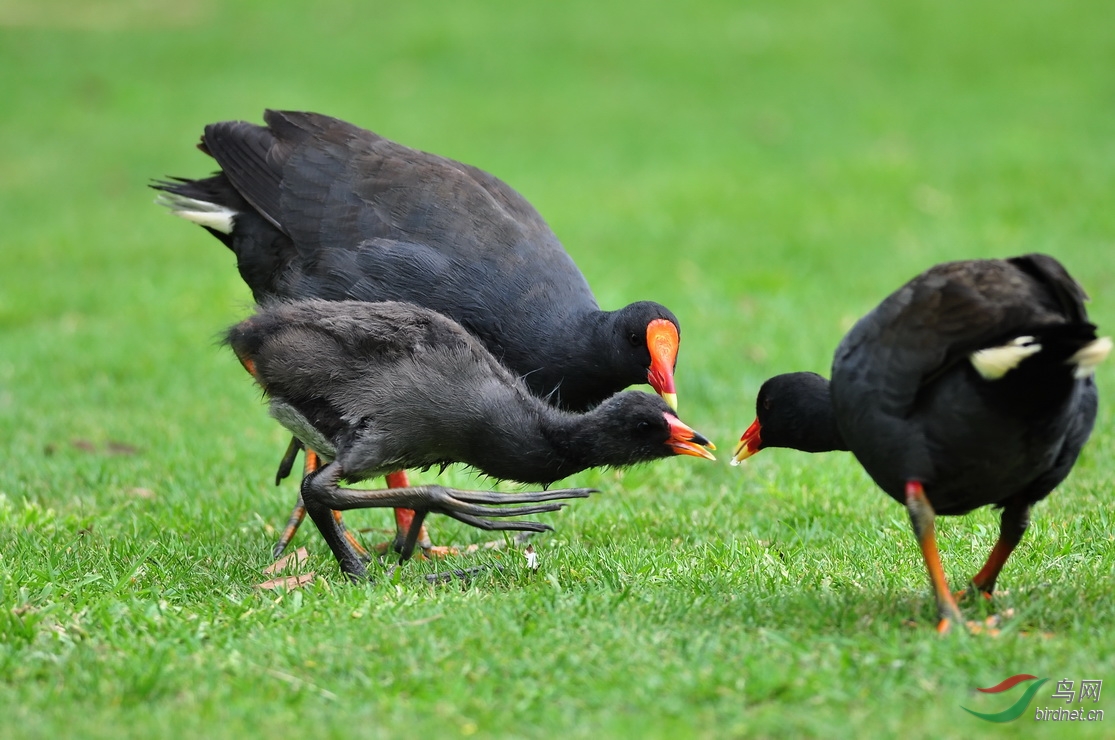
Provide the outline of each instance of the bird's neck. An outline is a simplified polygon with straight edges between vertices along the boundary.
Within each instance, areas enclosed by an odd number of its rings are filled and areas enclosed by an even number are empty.
[[[835,413],[830,400],[827,404],[815,406],[811,410],[812,423],[802,431],[795,449],[811,453],[837,451],[849,451],[849,447],[845,441],[836,420]]]
[[[812,453],[849,450],[836,420],[829,381],[813,374],[801,374],[810,376],[793,397],[790,406],[782,410],[781,423],[767,431],[765,425],[762,433],[764,447],[784,447]]]
[[[491,404],[476,416],[477,424],[465,441],[469,451],[464,460],[493,477],[530,484],[548,484],[589,467],[577,453],[576,436],[581,415],[557,409],[522,389],[514,400],[493,394]]]
[[[560,408],[576,411],[586,411],[596,406],[607,398],[632,385],[646,382],[645,372],[631,375],[616,348],[615,312],[595,310],[573,317],[560,328],[552,367],[541,370],[551,384],[547,391],[554,390],[553,403]]]
[[[591,468],[612,465],[623,465],[624,461],[608,459],[607,446],[600,444],[606,438],[608,433],[603,424],[603,412],[597,407],[585,413],[573,413],[562,411],[555,411],[547,415],[541,429],[547,444],[553,451],[551,462],[554,472],[563,477]]]
[[[624,456],[625,445],[614,444],[615,430],[609,427],[607,415],[603,409],[596,408],[584,413],[568,412],[548,405],[530,396],[528,404],[530,411],[525,414],[500,414],[498,422],[488,426],[485,435],[493,444],[485,451],[486,461],[480,467],[491,475],[524,483],[548,484],[594,467],[627,465],[637,461]]]

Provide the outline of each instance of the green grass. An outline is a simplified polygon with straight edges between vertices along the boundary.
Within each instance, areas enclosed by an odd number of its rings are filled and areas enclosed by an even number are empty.
[[[973,692],[1014,673],[1115,682],[1115,514],[1112,502],[1115,363],[1098,372],[1104,401],[1095,433],[1070,479],[1035,511],[1034,526],[1004,572],[1002,607],[1016,610],[1000,637],[937,637],[927,580],[903,510],[877,490],[848,456],[768,451],[740,470],[725,464],[765,377],[794,369],[826,370],[836,343],[853,320],[908,278],[940,260],[1046,251],[1060,257],[1091,293],[1096,323],[1115,332],[1115,51],[1111,2],[652,2],[312,4],[313,11],[275,3],[186,0],[160,10],[142,2],[0,1],[0,433],[7,451],[0,475],[0,700],[8,737],[460,736],[839,737],[1110,736],[1112,724],[986,724],[959,709],[1000,710],[1008,701]],[[605,490],[549,519],[558,530],[535,541],[542,567],[532,574],[516,552],[468,585],[431,586],[423,576],[445,565],[413,563],[364,587],[348,586],[309,526],[299,535],[319,576],[310,587],[287,593],[253,590],[295,489],[269,483],[286,438],[217,334],[249,311],[250,297],[221,244],[152,205],[149,178],[207,173],[213,166],[192,146],[207,121],[259,118],[265,106],[310,109],[341,116],[404,142],[485,167],[521,190],[549,220],[607,307],[649,297],[671,306],[684,324],[678,379],[683,419],[721,444],[722,461],[673,460],[620,473],[585,473],[567,482]],[[997,515],[985,510],[938,526],[946,571],[957,586],[978,568],[997,535]],[[482,541],[483,534],[433,518],[440,542]],[[355,526],[386,527],[386,512],[352,514]],[[466,471],[450,471],[451,483],[485,485]],[[1110,682],[1098,706],[1114,715]]]

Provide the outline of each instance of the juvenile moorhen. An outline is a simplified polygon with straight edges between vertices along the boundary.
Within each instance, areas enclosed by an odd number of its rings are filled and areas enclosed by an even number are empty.
[[[515,373],[524,377],[529,390],[559,408],[583,412],[630,385],[647,382],[676,409],[674,370],[679,342],[678,320],[668,309],[654,302],[636,302],[617,311],[601,311],[586,281],[538,212],[515,190],[481,169],[401,145],[343,121],[318,113],[265,111],[266,127],[236,120],[207,125],[198,148],[215,158],[222,171],[204,180],[174,179],[153,185],[164,193],[160,200],[176,214],[203,226],[236,254],[240,273],[258,303],[273,298],[412,302],[438,311],[458,321]],[[277,482],[287,475],[300,446],[295,440],[282,460]],[[293,535],[301,516],[298,508],[275,550],[277,557]],[[407,485],[404,472],[389,475],[388,486]],[[307,450],[307,471],[316,468],[316,457]],[[409,515],[396,513],[402,530]]]
[[[989,599],[1000,571],[1027,529],[1031,505],[1045,497],[1068,475],[1092,429],[1097,411],[1097,391],[1092,372],[1111,350],[1111,340],[1097,337],[1084,308],[1086,294],[1057,260],[1044,254],[1032,254],[1004,260],[973,260],[940,264],[917,276],[859,321],[841,342],[834,356],[831,383],[814,373],[794,373],[770,378],[758,391],[756,421],[744,434],[734,454],[734,464],[767,447],[786,447],[811,452],[849,449],[883,491],[907,507],[930,577],[939,612],[938,632],[945,632],[962,618],[941,566],[934,533],[934,514],[961,515],[987,504],[1002,508],[1000,536],[982,569],[973,578],[970,586]]]
[[[662,398],[637,391],[618,393],[584,414],[557,409],[535,396],[472,335],[449,318],[413,304],[311,301],[269,304],[228,332],[227,342],[270,398],[271,414],[329,463],[303,478],[302,501],[347,575],[355,579],[365,575],[365,565],[331,511],[373,507],[404,507],[417,511],[400,550],[404,558],[411,554],[426,512],[440,512],[479,527],[495,529],[543,529],[535,523],[487,521],[481,504],[530,503],[586,496],[587,489],[521,494],[473,493],[433,486],[364,491],[338,488],[338,481],[360,481],[387,471],[464,462],[495,478],[544,485],[594,466],[624,466],[674,455],[691,455],[713,459],[711,442],[681,422]],[[545,504],[515,509],[487,510],[488,515],[505,516],[555,510],[559,504]]]

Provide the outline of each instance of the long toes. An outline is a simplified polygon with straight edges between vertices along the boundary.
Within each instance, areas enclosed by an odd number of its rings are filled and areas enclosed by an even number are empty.
[[[493,517],[497,518],[539,514],[558,511],[565,507],[563,503],[545,503],[528,506],[514,506],[500,507],[466,503],[455,500],[449,500],[430,507],[429,511],[443,514],[449,516],[460,514],[476,517]]]
[[[480,516],[498,518],[540,514],[558,511],[564,508],[564,503],[547,503],[541,504],[499,508],[491,507],[472,507],[464,509],[462,513]]]
[[[553,527],[547,524],[536,522],[517,520],[507,520],[505,521],[499,521],[489,522],[495,530],[517,531],[540,532],[553,531]]]
[[[585,488],[573,488],[556,490],[518,493],[511,493],[453,490],[449,492],[452,497],[460,501],[477,504],[509,504],[530,503],[589,497],[593,493],[597,493],[599,489]]]
[[[516,531],[539,532],[552,531],[553,528],[549,525],[537,522],[518,520],[504,520],[494,521],[458,512],[447,512],[446,515],[457,520],[476,528],[488,531]]]

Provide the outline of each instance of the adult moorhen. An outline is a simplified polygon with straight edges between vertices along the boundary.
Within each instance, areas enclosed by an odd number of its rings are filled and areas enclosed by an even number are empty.
[[[412,302],[445,313],[475,335],[507,367],[524,378],[532,393],[565,410],[585,411],[630,385],[647,382],[676,409],[673,374],[679,342],[678,320],[668,309],[654,302],[638,302],[616,311],[601,311],[585,279],[538,212],[516,191],[481,169],[401,145],[343,121],[318,113],[265,111],[266,127],[236,120],[207,125],[198,148],[215,158],[222,171],[204,180],[175,179],[153,185],[164,193],[161,199],[175,214],[202,225],[236,254],[239,271],[258,303],[273,298]],[[277,557],[293,535],[302,513],[297,509],[275,550]],[[277,482],[287,475],[299,447],[296,439],[281,463]],[[389,476],[388,486],[407,485],[404,472]],[[307,450],[307,472],[317,467],[316,457]],[[397,512],[401,530],[406,528],[407,513]]]
[[[983,568],[972,578],[971,586],[990,599],[999,572],[1027,529],[1031,506],[1049,494],[1068,475],[1092,429],[1098,406],[1093,371],[1112,349],[1109,338],[1099,338],[1084,309],[1085,293],[1057,260],[1043,254],[1032,254],[1004,260],[975,260],[946,263],[931,268],[891,295],[853,327],[836,350],[830,383],[812,372],[781,375],[768,380],[758,392],[756,421],[744,434],[734,455],[734,464],[767,447],[786,447],[811,452],[850,450],[882,490],[907,507],[931,580],[939,612],[938,631],[945,632],[962,617],[941,568],[934,532],[934,514],[959,515],[989,504],[1002,508],[1000,535]]]
[[[583,414],[557,409],[537,397],[472,335],[446,316],[411,304],[312,300],[269,305],[228,331],[227,342],[270,398],[271,414],[329,463],[303,478],[303,502],[346,574],[355,579],[365,575],[365,565],[331,511],[372,507],[404,507],[417,511],[400,549],[404,559],[411,554],[426,512],[435,511],[487,529],[543,529],[536,523],[487,521],[481,504],[530,503],[586,496],[587,489],[521,494],[473,493],[433,486],[364,491],[338,488],[338,481],[360,481],[387,471],[464,462],[495,478],[547,484],[594,466],[625,466],[678,454],[712,458],[710,442],[680,421],[662,398],[637,391],[619,393]],[[557,503],[486,511],[492,517],[559,509]]]

